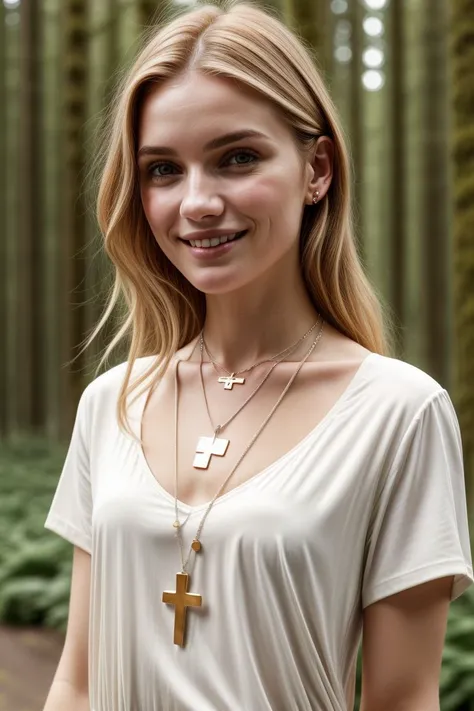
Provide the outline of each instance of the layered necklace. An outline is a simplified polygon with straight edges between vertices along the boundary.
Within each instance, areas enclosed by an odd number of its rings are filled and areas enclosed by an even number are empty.
[[[266,426],[288,392],[301,369],[313,352],[323,333],[324,321],[320,318],[320,328],[316,337],[305,355],[300,362],[274,405],[253,436],[206,508],[200,521],[186,557],[185,558],[184,544],[181,531],[183,524],[179,521],[178,504],[178,415],[179,395],[178,360],[175,367],[175,396],[174,419],[175,454],[175,519],[173,524],[178,542],[181,560],[181,572],[176,574],[176,591],[163,591],[162,602],[175,606],[174,634],[174,644],[184,647],[185,643],[186,621],[186,612],[188,607],[202,607],[202,595],[195,593],[189,592],[190,577],[188,567],[192,552],[196,554],[202,551],[201,535],[204,524],[215,502],[221,494],[242,461]],[[214,443],[217,439],[217,432],[232,421],[268,378],[273,369],[285,356],[273,364],[271,369],[258,387],[233,416],[226,423],[217,427],[214,434]],[[210,417],[202,374],[202,367],[203,339],[201,334],[201,350],[200,373],[207,410]],[[226,451],[228,444],[228,439],[224,441]],[[315,329],[315,324],[308,333]]]
[[[202,369],[204,348],[206,350],[216,371],[218,366],[212,359],[205,344],[202,332],[200,338],[200,378],[203,395],[208,416],[213,432],[213,436],[201,436],[198,440],[196,447],[193,467],[199,469],[208,469],[212,456],[224,457],[227,451],[230,440],[217,437],[237,416],[253,398],[263,386],[277,365],[287,357],[313,332],[317,325],[322,323],[321,317],[308,331],[293,344],[270,359],[258,361],[247,369],[237,372],[241,373],[249,371],[266,362],[273,361],[271,366],[252,392],[239,408],[224,423],[215,425],[212,418],[205,389]],[[222,383],[222,377],[217,380]]]

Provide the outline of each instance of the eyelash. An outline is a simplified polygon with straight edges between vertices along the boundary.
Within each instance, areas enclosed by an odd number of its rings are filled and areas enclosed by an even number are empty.
[[[253,158],[256,160],[240,164],[234,164],[236,165],[245,167],[252,164],[257,161],[258,161],[259,157],[256,153],[247,149],[236,149],[224,158],[224,162],[229,160],[235,156],[242,154]],[[170,173],[166,175],[157,175],[152,173],[157,167],[165,165],[173,165],[166,161],[157,161],[152,164],[148,167],[147,172],[152,179],[156,181],[162,180],[168,178],[173,177],[174,174]]]

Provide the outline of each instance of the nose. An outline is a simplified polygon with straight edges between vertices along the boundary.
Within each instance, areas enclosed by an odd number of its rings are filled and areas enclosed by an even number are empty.
[[[192,220],[199,220],[207,216],[217,216],[221,215],[224,209],[224,202],[222,198],[216,190],[218,183],[214,180],[201,174],[189,174],[189,178],[184,184],[184,192],[180,208],[180,216]]]

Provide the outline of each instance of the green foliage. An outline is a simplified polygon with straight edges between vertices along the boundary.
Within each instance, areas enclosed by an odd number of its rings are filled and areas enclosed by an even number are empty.
[[[71,545],[44,528],[44,522],[52,500],[66,452],[66,447],[35,438],[23,438],[3,443],[0,450],[0,621],[12,624],[39,624],[66,630],[72,557]]]
[[[472,178],[474,134],[473,128],[474,116],[474,44],[472,40],[474,24],[474,4],[468,0],[452,0],[451,17],[451,58],[452,80],[453,126],[452,134],[454,219],[453,240],[453,284],[454,300],[453,307],[455,331],[454,338],[456,345],[455,374],[456,379],[455,402],[463,436],[467,481],[467,491],[469,506],[473,505],[474,499],[474,361],[472,354],[474,339],[474,208],[474,182]]]
[[[465,704],[472,703],[470,707],[474,709],[474,587],[472,586],[457,600],[451,604],[444,650],[441,678],[441,704],[442,711],[455,711]]]

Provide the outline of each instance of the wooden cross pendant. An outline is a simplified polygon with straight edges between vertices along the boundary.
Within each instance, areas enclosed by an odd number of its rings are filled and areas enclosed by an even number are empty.
[[[213,437],[200,437],[197,444],[195,457],[193,463],[193,468],[204,469],[208,469],[212,455],[219,456],[224,456],[230,441],[219,437],[218,439],[215,433]]]
[[[186,615],[187,607],[199,607],[203,604],[201,595],[187,592],[189,581],[189,574],[185,573],[178,573],[176,577],[176,592],[168,591],[163,592],[162,601],[175,606],[174,640],[174,644],[184,647],[185,632],[186,624]]]
[[[224,383],[224,389],[232,390],[234,384],[245,384],[245,378],[237,378],[234,373],[230,374],[232,375],[219,377],[218,382],[220,383]]]

